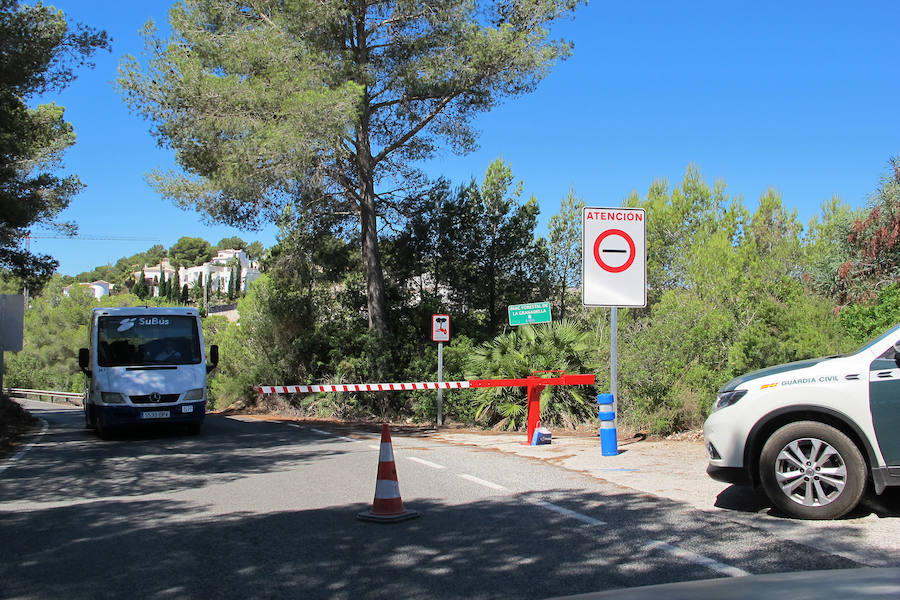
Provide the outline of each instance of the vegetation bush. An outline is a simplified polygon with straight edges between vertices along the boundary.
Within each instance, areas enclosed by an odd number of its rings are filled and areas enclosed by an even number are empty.
[[[522,326],[515,330],[498,336],[489,342],[473,349],[466,362],[466,375],[468,379],[497,379],[524,378],[541,371],[563,371],[569,373],[591,373],[597,368],[591,359],[592,350],[590,334],[583,331],[572,321],[566,321],[534,326]],[[521,387],[476,388],[473,399],[476,407],[474,414],[475,420],[497,429],[521,429],[527,422],[526,389]],[[590,418],[595,409],[595,395],[592,389],[582,386],[546,386],[541,395],[541,420],[544,425],[572,427]]]

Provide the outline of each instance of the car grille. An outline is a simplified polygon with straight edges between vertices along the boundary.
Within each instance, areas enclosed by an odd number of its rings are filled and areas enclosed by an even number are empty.
[[[149,395],[134,395],[130,396],[131,402],[135,404],[152,404],[173,403],[178,401],[180,394],[151,394]]]

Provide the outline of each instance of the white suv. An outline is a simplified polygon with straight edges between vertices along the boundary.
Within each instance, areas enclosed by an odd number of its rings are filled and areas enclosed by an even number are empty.
[[[900,486],[900,325],[851,354],[796,362],[768,368],[741,376],[723,386],[703,429],[710,460],[707,473],[716,480],[731,483],[761,485],[774,506],[790,515],[807,519],[832,519],[844,515],[858,504],[870,476],[876,494],[881,494],[887,486]]]

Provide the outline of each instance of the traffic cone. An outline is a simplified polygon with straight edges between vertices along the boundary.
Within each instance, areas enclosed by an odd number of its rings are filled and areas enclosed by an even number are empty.
[[[358,514],[357,518],[364,521],[383,522],[396,522],[420,516],[418,512],[404,509],[400,493],[389,428],[387,424],[383,424],[382,430],[379,462],[375,493],[372,509]]]

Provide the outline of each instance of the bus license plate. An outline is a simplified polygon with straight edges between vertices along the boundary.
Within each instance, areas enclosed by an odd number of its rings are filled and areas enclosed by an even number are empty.
[[[170,411],[146,411],[141,414],[141,418],[146,419],[155,419],[170,418]]]

